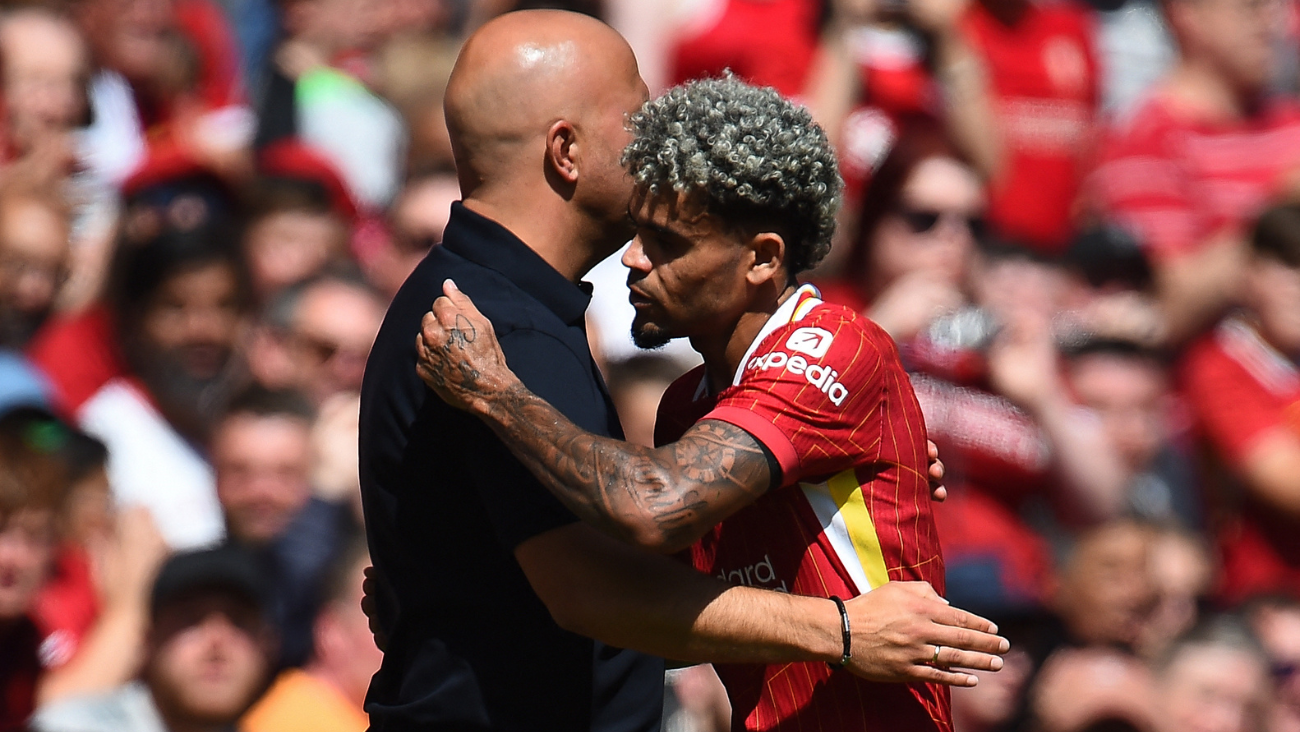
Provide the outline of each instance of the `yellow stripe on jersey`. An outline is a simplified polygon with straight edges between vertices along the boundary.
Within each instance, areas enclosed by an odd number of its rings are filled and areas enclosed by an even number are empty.
[[[890,581],[879,539],[853,468],[838,473],[827,481],[827,485],[843,519],[858,559],[872,588],[880,587]]]
[[[798,305],[791,318],[791,322],[797,322],[803,319],[812,309],[823,302],[816,297],[810,296]]]

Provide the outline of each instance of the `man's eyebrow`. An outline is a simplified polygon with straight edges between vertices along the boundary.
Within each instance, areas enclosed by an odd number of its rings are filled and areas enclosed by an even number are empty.
[[[629,208],[628,216],[637,227],[648,229],[661,236],[675,237],[682,239],[687,238],[684,234],[667,226],[659,224],[650,219],[638,219]]]

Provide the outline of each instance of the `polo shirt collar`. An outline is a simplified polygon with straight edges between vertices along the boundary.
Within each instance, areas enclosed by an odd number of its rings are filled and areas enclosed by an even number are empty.
[[[510,231],[501,225],[469,209],[458,201],[453,203],[449,221],[445,229],[442,246],[461,257],[501,274],[552,311],[565,323],[571,325],[581,323],[591,299],[592,286],[585,281],[576,284],[568,280]]]

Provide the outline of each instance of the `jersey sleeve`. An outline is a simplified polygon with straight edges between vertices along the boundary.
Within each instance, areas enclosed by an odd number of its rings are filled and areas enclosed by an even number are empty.
[[[762,341],[743,366],[736,383],[721,393],[716,406],[705,418],[727,422],[747,431],[766,447],[780,463],[784,486],[815,476],[830,475],[860,463],[872,461],[879,451],[881,432],[882,370],[896,353],[884,350],[883,333],[873,337],[864,327],[864,323],[842,308],[830,308],[832,315],[802,320],[779,328]]]

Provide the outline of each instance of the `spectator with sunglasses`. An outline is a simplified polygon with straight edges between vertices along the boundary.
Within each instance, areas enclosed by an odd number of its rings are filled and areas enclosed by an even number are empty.
[[[859,233],[837,279],[818,283],[826,297],[864,312],[899,343],[909,342],[939,316],[955,310],[964,303],[963,279],[982,227],[986,201],[979,176],[948,140],[938,123],[927,119],[911,121],[875,175],[860,202]]]
[[[359,392],[366,359],[384,314],[385,304],[379,295],[359,276],[344,271],[327,273],[289,288],[269,303],[250,349],[250,367],[256,381],[269,388],[287,388],[302,391],[319,409],[334,396]]]

